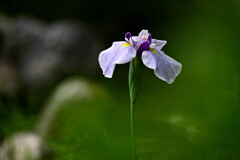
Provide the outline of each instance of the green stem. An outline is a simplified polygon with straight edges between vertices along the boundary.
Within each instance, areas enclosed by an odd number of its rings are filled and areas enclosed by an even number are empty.
[[[137,160],[136,150],[135,133],[134,121],[135,117],[134,118],[135,110],[134,112],[135,106],[135,105],[137,98],[139,90],[141,78],[141,72],[142,64],[141,60],[137,57],[130,62],[129,75],[129,84],[130,102],[130,110],[131,128],[131,135],[132,153],[132,158],[133,160]]]
[[[134,127],[135,129],[134,125],[135,121],[134,120],[135,116],[134,115],[135,111],[134,113],[134,105],[132,101],[131,102],[130,110],[131,124],[131,137],[132,151],[132,159],[134,160],[138,159],[136,157],[136,148],[135,135],[135,131]]]

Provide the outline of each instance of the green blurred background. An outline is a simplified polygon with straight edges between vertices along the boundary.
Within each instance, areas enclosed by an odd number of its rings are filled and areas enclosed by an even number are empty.
[[[48,24],[61,20],[69,20],[89,26],[90,30],[99,39],[101,46],[96,54],[109,47],[113,41],[123,40],[125,33],[129,31],[135,36],[143,29],[148,29],[155,39],[167,40],[167,45],[162,49],[165,53],[183,64],[182,72],[170,86],[156,77],[150,69],[144,67],[142,75],[142,81],[139,95],[136,106],[136,132],[137,154],[139,160],[240,160],[240,78],[240,0],[186,0],[180,1],[176,0],[168,1],[153,0],[145,1],[118,1],[104,0],[100,1],[88,0],[37,0],[33,1],[27,0],[1,0],[0,5],[0,14],[11,19],[21,16],[29,16]],[[37,103],[26,103],[24,93],[8,96],[1,94],[0,105],[0,142],[15,135],[16,133],[28,131],[38,134],[43,134],[40,126],[50,106],[58,106],[58,110],[51,120],[43,139],[51,151],[51,156],[44,159],[67,160],[91,160],[120,159],[124,160],[131,159],[130,140],[130,123],[128,83],[128,64],[117,66],[112,80],[104,78],[99,66],[94,75],[83,74],[79,72],[63,76],[44,91],[44,95]],[[54,98],[62,87],[67,90],[80,87],[77,92],[70,91],[70,96],[61,93],[64,98]],[[91,63],[99,64],[95,56]]]

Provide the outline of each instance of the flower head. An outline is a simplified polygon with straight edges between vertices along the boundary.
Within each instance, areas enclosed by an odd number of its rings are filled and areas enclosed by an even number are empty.
[[[162,47],[166,44],[166,41],[153,39],[150,33],[146,30],[142,30],[138,36],[131,36],[130,32],[125,33],[125,41],[114,42],[111,47],[101,52],[99,56],[99,63],[105,77],[110,78],[112,77],[116,64],[122,64],[127,63],[134,59],[136,56],[142,59],[143,64],[149,68],[154,70],[155,75],[159,78],[165,81],[170,84],[175,80],[176,76],[180,73],[182,66],[179,62],[168,56],[162,51],[161,52]]]

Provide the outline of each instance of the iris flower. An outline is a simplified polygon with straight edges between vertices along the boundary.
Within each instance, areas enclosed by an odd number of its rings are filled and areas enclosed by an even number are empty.
[[[113,43],[111,47],[101,52],[99,56],[99,63],[105,77],[110,78],[112,77],[116,64],[123,64],[127,63],[131,61],[136,57],[141,58],[144,65],[151,69],[153,69],[156,76],[166,82],[170,84],[175,80],[176,76],[178,76],[181,71],[182,65],[178,62],[172,58],[168,56],[161,50],[166,43],[166,41],[162,40],[153,39],[150,33],[148,33],[148,30],[142,30],[138,36],[131,36],[130,32],[125,33],[125,41],[118,41]]]

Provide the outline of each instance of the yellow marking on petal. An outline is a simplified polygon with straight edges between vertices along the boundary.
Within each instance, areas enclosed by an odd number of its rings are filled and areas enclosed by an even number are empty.
[[[131,44],[127,42],[128,43],[126,43],[120,48],[128,47],[126,46],[131,46]]]
[[[156,55],[157,55],[157,51],[153,48],[150,48],[150,52],[151,51]]]

